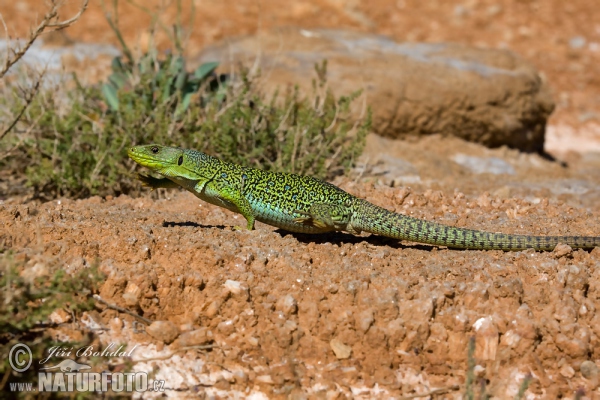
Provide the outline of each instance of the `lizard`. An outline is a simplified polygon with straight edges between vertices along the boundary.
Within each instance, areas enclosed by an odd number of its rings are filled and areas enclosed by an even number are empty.
[[[307,234],[343,231],[356,235],[365,232],[396,239],[460,249],[517,251],[531,248],[538,251],[551,251],[560,243],[576,248],[589,249],[600,246],[600,236],[538,236],[498,233],[450,226],[393,212],[355,196],[330,183],[308,176],[262,170],[230,163],[196,150],[152,144],[135,146],[128,149],[128,156],[138,164],[149,169],[163,178],[139,174],[139,178],[144,185],[153,189],[181,187],[189,191],[202,200],[241,214],[246,220],[248,230],[254,229],[256,220],[287,231]]]

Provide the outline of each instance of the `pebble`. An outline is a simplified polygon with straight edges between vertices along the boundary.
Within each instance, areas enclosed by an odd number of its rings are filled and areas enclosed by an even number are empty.
[[[495,360],[499,341],[499,333],[497,327],[492,318],[488,316],[477,320],[473,325],[476,332],[476,358],[483,360]]]
[[[356,329],[362,333],[366,333],[369,328],[370,328],[374,321],[373,311],[369,309],[358,313],[355,318]]]
[[[586,44],[586,42],[587,42],[585,38],[581,36],[573,36],[569,41],[569,46],[573,49],[579,49],[583,48]]]
[[[178,342],[179,346],[192,346],[203,345],[213,341],[213,335],[211,331],[204,327],[188,332],[182,333],[179,337]]]
[[[599,374],[599,368],[594,362],[587,360],[583,362],[582,362],[580,366],[580,371],[583,377],[587,379],[597,379]]]
[[[57,324],[62,324],[71,321],[71,315],[67,313],[64,309],[58,309],[54,311],[49,315],[50,322]]]
[[[574,376],[575,372],[573,368],[569,365],[568,364],[564,364],[560,369],[560,374],[566,378],[570,379],[571,378]]]
[[[155,321],[146,328],[146,332],[152,337],[167,344],[169,344],[175,340],[179,334],[179,331],[175,324],[169,321]]]
[[[338,339],[336,338],[335,338],[330,341],[330,345],[335,355],[338,359],[346,359],[350,357],[352,351],[351,347],[345,344]]]
[[[282,312],[286,315],[290,315],[296,313],[298,309],[297,300],[290,294],[285,295],[279,298],[276,304],[276,309]]]
[[[134,307],[138,305],[138,302],[141,295],[141,290],[139,286],[132,282],[130,282],[127,286],[122,296],[127,306]]]
[[[224,287],[231,293],[235,295],[239,294],[240,293],[244,290],[241,283],[237,281],[231,280],[226,280],[225,284],[224,282]]]

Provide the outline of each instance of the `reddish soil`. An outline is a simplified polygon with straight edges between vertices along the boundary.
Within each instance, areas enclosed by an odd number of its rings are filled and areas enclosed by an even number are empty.
[[[185,191],[160,192],[142,197],[94,198],[78,201],[64,199],[43,203],[11,197],[0,201],[0,247],[12,249],[25,264],[25,273],[47,263],[61,263],[68,272],[99,262],[107,278],[100,291],[101,298],[151,320],[171,322],[140,329],[132,316],[98,305],[98,312],[85,313],[82,330],[103,327],[101,342],[140,343],[134,357],[137,370],[156,370],[156,378],[165,380],[170,395],[206,394],[221,397],[285,398],[401,397],[437,391],[439,398],[458,398],[465,393],[468,341],[475,337],[476,384],[498,398],[514,398],[523,379],[531,374],[528,398],[572,398],[578,390],[590,398],[600,398],[600,251],[572,251],[565,247],[549,253],[452,250],[374,237],[337,234],[314,236],[292,235],[259,223],[254,231],[231,229],[243,224],[240,216],[201,202]],[[281,6],[281,2],[240,0],[235,2],[198,1],[191,53],[216,39],[287,24],[315,27],[344,27],[387,34],[399,40],[452,41],[491,46],[508,46],[535,62],[556,90],[558,107],[552,121],[579,128],[600,112],[597,67],[600,57],[600,9],[592,2],[580,0],[567,4],[559,1],[443,2],[373,0],[369,2],[312,0]],[[448,224],[509,233],[600,235],[599,157],[568,154],[569,166],[504,149],[490,150],[453,139],[429,138],[421,141],[392,144],[371,139],[366,156],[370,163],[382,149],[415,165],[418,177],[409,187],[392,187],[369,173],[335,182],[351,193],[395,211]],[[456,153],[499,157],[515,167],[515,175],[476,175],[447,160]],[[97,0],[79,23],[66,31],[67,36],[78,40],[115,42],[104,20]],[[41,2],[30,0],[3,5],[2,13],[11,30],[23,33]],[[124,4],[120,23],[129,39],[142,37],[143,14]],[[59,325],[52,333],[63,340],[74,340],[81,334],[69,323]],[[573,50],[568,41],[577,35],[586,38],[585,47]],[[188,348],[213,343],[211,351]],[[71,1],[67,10],[73,10],[77,2]]]
[[[106,327],[101,342],[139,344],[134,360],[157,357],[161,360],[136,364],[137,370],[157,370],[156,376],[181,395],[199,392],[223,397],[252,395],[282,398],[290,394],[321,398],[406,396],[442,388],[443,397],[456,398],[465,392],[468,339],[475,337],[477,382],[487,382],[487,392],[499,398],[513,398],[526,375],[534,377],[527,393],[532,398],[571,397],[579,388],[592,398],[599,395],[597,363],[600,359],[600,251],[572,251],[565,247],[549,253],[452,250],[370,236],[357,237],[345,234],[293,235],[259,223],[254,231],[231,229],[244,223],[239,215],[201,202],[188,192],[170,191],[143,197],[93,198],[80,201],[62,199],[41,204],[9,198],[0,205],[0,242],[20,255],[28,274],[48,263],[62,263],[68,272],[99,262],[108,278],[99,291],[102,299],[155,321],[170,321],[141,329],[132,316],[98,305],[98,312],[86,313],[82,319]],[[423,181],[402,189],[375,183],[355,183],[346,178],[336,182],[346,190],[392,210],[448,224],[510,233],[598,235],[600,207],[586,190],[553,194],[554,186],[543,187],[544,182],[559,182],[558,189],[586,179],[595,188],[600,184],[600,176],[588,174],[600,161],[593,157],[574,159],[569,169],[534,155],[524,156],[515,151],[488,150],[453,139],[431,138],[402,146],[412,157]],[[446,155],[479,153],[504,159],[516,166],[516,175],[474,175],[446,165]],[[68,322],[52,332],[69,341],[82,335]],[[209,343],[216,346],[210,353],[187,347]],[[370,149],[383,145],[371,140]],[[435,175],[442,176],[437,182],[428,178]]]

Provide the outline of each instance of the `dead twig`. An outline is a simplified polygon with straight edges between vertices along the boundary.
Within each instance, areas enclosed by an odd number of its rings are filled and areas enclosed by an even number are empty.
[[[109,308],[120,312],[125,313],[134,317],[137,318],[143,322],[148,325],[152,324],[153,321],[129,310],[108,302],[100,297],[100,296],[96,294],[92,296],[96,300],[104,304]]]
[[[170,359],[172,357],[177,353],[182,351],[193,350],[195,349],[200,350],[207,350],[219,347],[216,345],[198,345],[196,346],[188,346],[177,349],[167,355],[163,356],[144,359],[136,360],[132,361],[135,363],[153,361],[158,361]]]
[[[45,69],[40,76],[35,82],[32,88],[24,93],[24,97],[25,103],[9,125],[0,135],[0,141],[14,128],[25,112],[39,91],[40,85],[45,72]]]
[[[58,10],[62,6],[62,2],[58,0],[51,0],[51,9],[46,13],[41,22],[36,28],[31,30],[28,38],[24,46],[15,46],[14,48],[10,46],[10,36],[4,20],[0,13],[0,21],[4,28],[7,46],[6,53],[6,57],[0,70],[0,79],[4,77],[11,67],[17,63],[25,54],[44,31],[50,28],[54,30],[61,30],[71,25],[78,20],[88,7],[89,0],[82,0],[82,4],[77,14],[73,17],[67,20],[55,22],[58,17]],[[31,104],[38,93],[46,71],[45,68],[29,89],[24,94],[24,103],[7,127],[0,134],[1,141],[17,124]]]
[[[51,9],[45,15],[40,24],[34,29],[30,31],[30,34],[28,39],[24,46],[17,49],[12,49],[12,56],[7,56],[3,67],[0,71],[0,78],[2,78],[15,63],[24,56],[29,49],[42,33],[48,28],[56,28],[53,30],[61,30],[71,25],[79,19],[88,6],[89,0],[84,0],[79,11],[74,17],[64,21],[58,22],[52,22],[58,15],[58,11],[62,4],[63,3],[56,0],[51,0]],[[5,31],[7,35],[8,31],[5,26]],[[7,37],[7,43],[9,43],[9,37]],[[3,25],[5,25],[3,19],[2,20]]]
[[[427,397],[438,394],[443,394],[452,391],[459,390],[461,386],[457,385],[453,385],[447,387],[435,389],[425,393],[406,396],[401,397],[400,399],[403,400],[407,400],[424,397]]]

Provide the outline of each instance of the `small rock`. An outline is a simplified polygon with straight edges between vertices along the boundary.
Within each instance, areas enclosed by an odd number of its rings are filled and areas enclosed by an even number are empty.
[[[221,321],[217,326],[217,328],[223,335],[228,335],[232,334],[235,330],[235,328],[234,324],[232,320]]]
[[[499,333],[497,328],[491,317],[487,317],[481,318],[476,321],[473,326],[476,332],[476,358],[483,360],[495,360],[497,350],[499,341]]]
[[[558,348],[562,351],[574,358],[580,357],[584,357],[589,351],[589,344],[585,341],[578,338],[571,338],[561,333],[558,333],[555,338],[555,343]]]
[[[234,382],[240,384],[246,384],[248,380],[248,375],[242,370],[237,370],[233,372],[233,374]]]
[[[350,357],[352,350],[351,346],[346,345],[336,338],[335,338],[330,341],[330,345],[335,355],[338,359],[346,359]]]
[[[62,324],[71,321],[71,315],[67,313],[64,309],[57,309],[49,315],[49,318],[52,323],[57,324]]]
[[[98,330],[103,328],[101,323],[102,319],[96,311],[92,310],[87,312],[83,312],[80,319],[81,323],[86,327],[91,330]]]
[[[274,384],[274,382],[271,376],[269,375],[262,375],[256,377],[256,381],[261,383]]]
[[[583,362],[582,362],[580,366],[580,371],[582,375],[584,378],[592,380],[593,379],[597,379],[599,374],[599,368],[594,362],[587,360]]]
[[[146,328],[146,332],[152,337],[167,344],[169,344],[175,340],[179,334],[179,331],[176,326],[172,322],[168,321],[155,321]]]
[[[483,377],[486,370],[486,368],[480,365],[476,365],[473,370],[475,376],[479,377]]]
[[[557,259],[566,256],[571,256],[573,252],[573,250],[570,246],[565,244],[559,243],[555,248],[552,253],[552,256]]]
[[[185,286],[189,286],[193,287],[200,288],[203,286],[204,282],[202,275],[198,272],[197,271],[193,271],[185,277]]]
[[[283,312],[286,315],[288,315],[296,313],[298,308],[296,299],[292,295],[288,294],[280,298],[279,298],[276,304],[276,309]]]
[[[374,321],[373,310],[365,310],[355,315],[355,319],[356,329],[362,333],[366,333],[369,328],[370,328]]]
[[[559,371],[562,376],[569,379],[573,377],[575,373],[574,369],[569,365],[568,364],[564,364]]]
[[[188,332],[193,330],[193,324],[191,323],[185,323],[179,326],[179,331],[182,332]]]
[[[220,301],[214,300],[216,301],[211,302],[207,308],[205,314],[208,318],[213,318],[218,312],[221,305]]]
[[[207,344],[213,341],[213,335],[211,331],[206,328],[201,328],[188,332],[182,333],[179,337],[177,342],[179,346],[183,347],[190,346],[194,346]]]
[[[228,280],[224,283],[224,287],[232,294],[235,295],[239,294],[245,290],[245,289],[240,282],[232,280]]]
[[[138,302],[141,295],[141,290],[139,286],[132,282],[130,282],[127,286],[122,296],[125,301],[126,305],[130,307],[134,307],[138,305]]]
[[[569,41],[569,44],[570,48],[575,49],[580,49],[584,47],[586,43],[587,42],[585,38],[581,36],[574,36],[576,37],[572,37]]]
[[[507,330],[503,336],[502,334],[501,343],[503,345],[505,345],[514,348],[519,344],[522,338],[520,335],[513,330]]]
[[[117,317],[110,319],[109,324],[110,328],[113,333],[117,333],[121,332],[122,329],[124,324],[123,325],[123,320]]]

